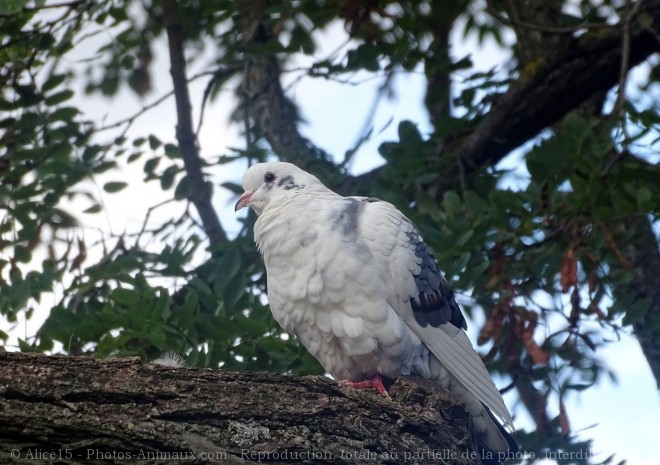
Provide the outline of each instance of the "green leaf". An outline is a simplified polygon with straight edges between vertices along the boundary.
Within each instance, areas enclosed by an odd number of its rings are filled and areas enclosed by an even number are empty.
[[[126,8],[112,7],[108,9],[108,14],[117,22],[115,23],[120,23],[128,19]]]
[[[37,104],[41,99],[41,95],[38,93],[33,85],[16,85],[14,88],[20,98],[20,103],[25,106],[31,106]]]
[[[20,338],[18,338],[18,342],[19,348],[21,352],[34,352],[36,349],[33,345],[24,340]]]
[[[171,159],[176,159],[181,158],[181,154],[180,150],[178,146],[170,143],[168,143],[164,145],[164,151],[166,156]]]
[[[455,191],[447,191],[444,196],[443,201],[444,210],[445,210],[448,216],[454,217],[462,214],[462,203],[460,198]]]
[[[643,298],[645,299],[640,299],[630,304],[624,316],[623,321],[624,324],[627,325],[633,324],[641,320],[646,314],[651,305],[651,298]]]
[[[378,71],[380,68],[379,57],[380,53],[379,49],[376,45],[369,43],[365,43],[352,50],[347,53],[347,63],[346,67],[349,69],[363,69],[367,71]]]
[[[52,106],[57,105],[64,102],[68,100],[74,96],[74,91],[67,89],[54,94],[50,96],[45,99],[45,105]]]
[[[653,196],[650,190],[646,187],[640,187],[637,192],[637,204],[639,208],[643,211],[651,211],[657,206],[652,200]]]
[[[398,133],[401,144],[405,144],[418,145],[423,143],[423,139],[421,134],[418,129],[417,125],[410,121],[406,120],[399,123],[398,129]]]
[[[230,191],[235,194],[239,195],[243,193],[244,191],[243,187],[240,184],[231,182],[225,182],[221,184],[221,188],[222,187]]]
[[[67,77],[65,74],[52,74],[42,86],[42,92],[46,92],[51,90],[63,83]]]
[[[302,50],[303,53],[310,55],[314,53],[315,49],[314,42],[311,35],[305,28],[298,24],[293,29],[291,32],[291,37],[290,41],[289,48],[294,51]]]
[[[49,115],[48,118],[50,122],[59,121],[71,121],[81,112],[77,108],[71,107],[60,107]]]
[[[189,181],[187,176],[183,176],[178,183],[175,189],[174,196],[175,200],[182,200],[188,198],[190,191]]]
[[[474,231],[472,230],[468,230],[468,231],[461,235],[456,242],[456,245],[461,246],[467,244],[474,235]]]
[[[118,303],[122,304],[128,307],[132,307],[140,300],[140,296],[138,292],[133,289],[121,288],[117,288],[112,291],[112,299]]]
[[[101,146],[95,144],[93,145],[87,145],[84,150],[82,155],[82,159],[87,162],[88,162],[94,159],[98,154],[102,153],[103,149]]]
[[[156,303],[153,309],[153,317],[164,320],[168,318],[171,314],[171,300],[168,292],[165,288],[160,288],[160,292],[157,299]]]
[[[25,0],[4,0],[0,2],[0,14],[9,16],[9,15],[20,12],[23,7],[25,6],[26,2]]]
[[[469,252],[463,252],[454,263],[452,266],[455,269],[459,272],[463,270],[469,261],[471,257],[471,253]]]
[[[155,136],[153,135],[149,135],[148,137],[149,145],[152,150],[155,150],[162,146],[162,142]]]
[[[127,160],[127,163],[131,163],[139,159],[143,154],[143,152],[134,152],[130,154]]]
[[[107,182],[103,187],[104,190],[109,193],[115,193],[120,191],[129,185],[125,182],[120,182],[114,181],[116,182]]]
[[[160,178],[160,182],[162,190],[167,190],[171,188],[174,182],[175,176],[180,170],[179,166],[173,165],[166,169],[163,173]]]
[[[147,174],[150,174],[154,172],[161,160],[161,157],[155,157],[149,159],[145,162],[143,171]]]
[[[17,261],[25,263],[27,263],[30,261],[32,257],[31,253],[26,247],[22,246],[16,246],[14,249],[14,257]]]
[[[104,161],[94,166],[93,171],[95,173],[102,173],[114,168],[116,168],[117,164],[115,161]]]
[[[550,170],[548,166],[544,163],[543,159],[537,156],[536,157],[530,154],[526,158],[526,165],[529,172],[533,180],[540,182],[544,181],[548,178],[550,174]]]
[[[199,305],[199,299],[197,291],[193,290],[189,291],[189,292],[183,305],[176,309],[174,313],[176,319],[181,322],[189,322],[193,320],[194,314],[197,309]]]
[[[97,204],[95,204],[83,211],[83,213],[85,213],[92,214],[100,212],[102,209],[101,205]]]

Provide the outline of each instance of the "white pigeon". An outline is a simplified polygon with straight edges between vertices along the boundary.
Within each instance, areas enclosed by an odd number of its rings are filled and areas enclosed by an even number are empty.
[[[512,419],[499,392],[465,332],[466,323],[448,283],[438,268],[434,257],[416,227],[393,204],[373,198],[341,196],[328,189],[314,176],[287,162],[254,164],[245,172],[242,182],[245,190],[235,207],[236,211],[249,205],[258,215],[254,229],[254,239],[265,261],[269,304],[274,318],[286,330],[296,335],[306,348],[334,378],[354,387],[374,387],[387,396],[383,381],[411,374],[437,380],[464,403],[473,418],[477,438],[485,449],[503,454],[517,446],[497,417],[512,432]]]

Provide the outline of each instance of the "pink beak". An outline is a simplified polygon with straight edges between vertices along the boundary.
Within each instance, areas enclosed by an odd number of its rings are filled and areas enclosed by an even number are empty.
[[[247,206],[250,200],[250,199],[254,192],[252,191],[247,191],[242,194],[240,198],[235,205],[235,212]]]

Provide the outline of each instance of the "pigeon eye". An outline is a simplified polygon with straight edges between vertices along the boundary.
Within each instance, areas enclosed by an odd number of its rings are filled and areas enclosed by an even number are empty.
[[[275,173],[269,172],[264,175],[264,182],[269,183],[275,181],[276,177]]]

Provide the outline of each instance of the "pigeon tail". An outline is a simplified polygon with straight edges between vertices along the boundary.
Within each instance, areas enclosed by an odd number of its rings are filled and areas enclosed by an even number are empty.
[[[519,446],[513,437],[501,424],[495,417],[491,411],[484,405],[483,407],[491,421],[491,431],[484,435],[477,435],[477,440],[479,445],[482,450],[481,454],[482,458],[482,465],[500,465],[509,459],[519,458],[518,456]],[[491,436],[495,433],[492,430],[492,425],[495,425],[499,434],[498,442],[500,443],[496,451],[492,446],[491,441],[484,440],[486,436]],[[506,444],[508,449],[503,448],[501,443],[502,439]]]

